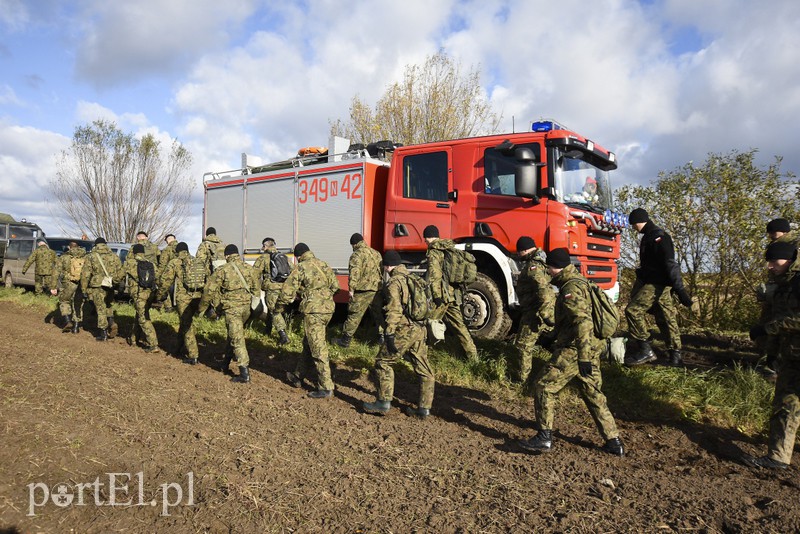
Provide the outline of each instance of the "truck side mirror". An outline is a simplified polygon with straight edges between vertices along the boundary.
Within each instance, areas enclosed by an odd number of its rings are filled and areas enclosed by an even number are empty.
[[[538,205],[539,199],[537,194],[539,178],[539,172],[535,154],[530,148],[524,147],[515,149],[515,159],[517,159],[517,164],[515,168],[515,192],[516,196],[532,199]]]

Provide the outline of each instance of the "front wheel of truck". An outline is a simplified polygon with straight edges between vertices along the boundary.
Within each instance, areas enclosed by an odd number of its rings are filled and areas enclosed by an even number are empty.
[[[475,338],[502,340],[509,334],[513,321],[505,309],[501,293],[496,283],[489,276],[478,272],[476,281],[469,285],[463,298],[462,311],[465,322],[471,333]]]

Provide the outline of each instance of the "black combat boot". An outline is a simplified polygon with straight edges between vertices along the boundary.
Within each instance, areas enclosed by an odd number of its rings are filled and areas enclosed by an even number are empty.
[[[63,318],[65,319],[65,323],[62,329],[63,334],[64,333],[69,333],[72,329],[74,325],[72,321],[72,317],[71,315],[67,315]]]
[[[351,342],[352,336],[345,334],[344,333],[341,337],[335,338],[331,341],[335,344],[341,347],[345,348],[349,347]]]
[[[624,448],[622,443],[619,438],[613,438],[608,440],[601,448],[602,451],[620,457],[624,456]]]
[[[377,343],[380,346],[384,345],[385,341],[385,338],[383,333],[378,334]]]
[[[98,341],[104,342],[108,340],[108,329],[102,329],[98,335],[94,338]]]
[[[187,356],[188,357],[186,357],[182,359],[182,363],[192,365],[196,365],[198,361],[198,359]]]
[[[149,346],[145,346],[143,350],[147,353],[156,353],[160,352],[159,346],[155,345],[151,346],[147,345]]]
[[[538,453],[548,452],[552,450],[552,430],[539,430],[535,436],[528,440],[522,440],[518,443],[522,448],[528,451]]]
[[[669,362],[671,366],[677,367],[682,366],[683,362],[682,354],[679,349],[672,349],[668,351],[669,355]]]
[[[366,413],[368,413],[381,416],[385,415],[389,412],[391,405],[391,401],[385,401],[377,400],[374,402],[363,402],[363,408]]]
[[[225,374],[233,374],[230,370],[230,364],[233,359],[233,354],[226,352],[223,362],[220,366],[220,370]]]
[[[625,358],[625,365],[630,366],[636,366],[656,360],[656,356],[652,349],[651,344],[647,341],[638,341],[638,348],[636,352]]]
[[[285,330],[281,330],[278,332],[279,336],[279,345],[285,345],[290,343],[290,341],[288,336]]]
[[[241,383],[250,383],[250,377],[248,367],[244,366],[239,366],[239,375],[231,379],[232,382]]]
[[[287,383],[295,388],[301,388],[303,381],[296,373],[292,372],[287,372],[286,375]]]
[[[316,390],[308,393],[307,396],[311,398],[318,399],[325,399],[330,398],[334,395],[332,390]]]
[[[743,462],[750,467],[782,470],[787,468],[788,464],[775,460],[768,456],[754,457],[747,455],[742,458]]]
[[[406,408],[405,412],[407,416],[414,417],[425,420],[430,414],[430,410],[427,408],[419,408],[421,407],[414,408],[410,406]]]
[[[75,334],[79,333],[80,329],[80,322],[76,321],[73,324],[73,326],[71,331],[74,335]]]
[[[108,320],[108,334],[107,332],[108,338],[113,338],[117,335],[118,331],[117,325],[115,323],[114,317],[109,317]]]

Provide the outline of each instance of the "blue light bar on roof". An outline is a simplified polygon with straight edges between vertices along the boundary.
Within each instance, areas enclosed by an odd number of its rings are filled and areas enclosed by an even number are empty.
[[[545,132],[553,130],[563,130],[564,128],[559,124],[554,121],[550,120],[533,121],[531,130],[535,132]]]

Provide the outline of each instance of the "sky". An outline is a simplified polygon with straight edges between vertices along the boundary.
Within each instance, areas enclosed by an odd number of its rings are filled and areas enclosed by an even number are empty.
[[[331,121],[348,118],[353,95],[373,105],[390,84],[401,79],[406,65],[419,64],[441,49],[467,70],[477,68],[486,97],[501,119],[500,131],[526,130],[533,119],[552,118],[618,154],[619,168],[612,174],[612,186],[651,183],[659,174],[691,162],[702,163],[709,154],[758,149],[758,164],[767,165],[780,155],[783,170],[800,175],[800,30],[800,3],[796,0],[593,0],[405,0],[401,2],[310,0],[138,0],[134,2],[99,0],[0,0],[0,211],[38,223],[50,235],[61,235],[63,221],[48,189],[60,153],[70,145],[75,128],[98,119],[114,120],[123,131],[156,136],[168,146],[174,138],[191,150],[196,181],[191,216],[177,238],[195,246],[202,237],[203,173],[239,168],[243,151],[263,162],[287,159],[303,146],[327,146]]]

